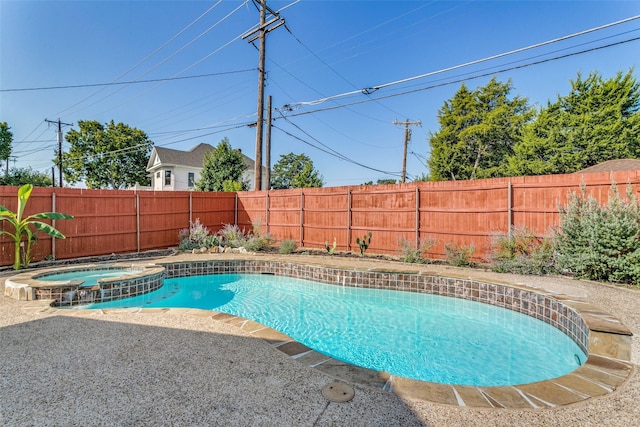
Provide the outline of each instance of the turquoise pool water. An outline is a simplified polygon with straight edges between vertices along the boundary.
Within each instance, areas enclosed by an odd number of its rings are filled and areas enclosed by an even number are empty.
[[[83,281],[83,287],[90,287],[96,285],[99,279],[126,276],[135,273],[135,271],[122,268],[115,268],[113,269],[74,270],[64,272],[48,274],[44,276],[39,276],[37,280],[44,281],[59,281],[70,280]]]
[[[188,307],[219,311],[254,320],[286,334],[315,350],[340,360],[399,376],[439,383],[482,386],[499,386],[529,383],[562,376],[576,369],[587,359],[575,342],[557,329],[537,319],[509,310],[485,304],[454,298],[408,292],[345,287],[270,275],[240,275],[232,274],[166,279],[162,288],[149,294],[105,303],[93,304],[87,308],[128,307]]]

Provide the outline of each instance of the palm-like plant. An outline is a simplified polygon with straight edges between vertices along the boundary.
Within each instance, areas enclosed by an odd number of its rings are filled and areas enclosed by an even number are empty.
[[[64,239],[66,237],[52,226],[38,220],[43,219],[49,220],[74,219],[71,215],[53,212],[38,213],[30,216],[24,217],[24,211],[29,198],[33,189],[32,184],[26,184],[18,189],[18,209],[15,213],[3,206],[0,206],[0,221],[6,221],[13,227],[13,231],[0,230],[0,235],[5,234],[9,236],[13,239],[15,246],[14,269],[20,269],[21,263],[21,259],[20,248],[23,237],[26,237],[26,244],[25,257],[23,261],[24,266],[28,268],[29,262],[31,245],[35,238],[35,231],[30,228],[31,225],[36,229],[44,232],[54,238]]]

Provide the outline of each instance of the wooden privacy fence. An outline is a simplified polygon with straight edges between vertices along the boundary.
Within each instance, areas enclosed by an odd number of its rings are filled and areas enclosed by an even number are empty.
[[[489,254],[494,236],[507,234],[511,227],[526,227],[539,236],[546,236],[559,221],[559,207],[566,205],[568,193],[580,191],[581,184],[601,203],[607,203],[613,181],[617,183],[620,193],[625,194],[627,184],[631,185],[636,196],[640,196],[640,170],[620,172],[502,178],[471,181],[430,182],[393,185],[361,186],[232,193],[166,192],[93,190],[49,188],[34,188],[26,213],[56,211],[74,215],[75,219],[68,221],[58,221],[55,225],[68,239],[55,241],[40,232],[33,254],[33,261],[51,255],[58,259],[139,251],[177,246],[179,232],[197,218],[213,232],[219,231],[224,224],[235,224],[244,229],[260,228],[278,240],[293,239],[300,247],[320,248],[336,239],[337,249],[357,251],[356,238],[371,232],[373,236],[368,253],[399,254],[402,239],[416,245],[427,238],[436,242],[428,256],[444,257],[446,243],[476,247],[475,257],[481,259]],[[0,187],[0,204],[16,210],[16,187]],[[10,265],[13,260],[12,241],[1,235],[0,265]],[[2,229],[8,229],[6,224],[0,222]]]
[[[600,173],[503,178],[469,181],[424,182],[399,185],[386,185],[288,190],[238,193],[238,225],[245,228],[257,223],[279,240],[292,238],[302,247],[323,247],[326,241],[331,245],[335,237],[338,250],[358,251],[356,239],[371,231],[373,236],[368,251],[372,253],[399,254],[403,239],[416,247],[422,241],[429,239],[435,242],[428,256],[439,258],[445,255],[445,244],[472,245],[476,248],[475,258],[481,259],[489,255],[494,236],[507,234],[512,227],[526,227],[542,238],[559,222],[559,207],[566,204],[568,193],[579,191],[583,183],[589,193],[602,203],[607,202],[612,182],[618,183],[619,191],[624,195],[627,184],[631,184],[636,197],[640,195],[640,171],[623,171],[614,173]]]
[[[142,251],[177,246],[179,231],[189,226],[190,222],[198,218],[203,223],[216,225],[213,231],[217,231],[223,223],[233,223],[236,209],[236,196],[232,193],[155,192],[114,190],[96,190],[35,187],[28,202],[26,214],[53,211],[74,215],[74,219],[56,221],[54,226],[66,236],[65,240],[54,239],[43,233],[37,232],[38,239],[32,250],[32,259],[36,261],[51,256],[60,259]],[[0,266],[13,264],[13,242],[3,234],[0,238]],[[0,203],[14,212],[17,208],[17,187],[0,187]],[[5,221],[1,221],[0,229],[11,231]]]

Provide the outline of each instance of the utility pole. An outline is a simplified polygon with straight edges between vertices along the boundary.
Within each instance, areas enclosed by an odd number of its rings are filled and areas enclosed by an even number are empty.
[[[58,151],[58,158],[59,180],[59,186],[63,188],[63,173],[62,150],[62,140],[63,142],[62,133],[62,125],[69,126],[73,126],[73,124],[63,123],[58,118],[57,122],[46,119],[44,121],[50,124],[55,124],[56,122],[58,127],[57,131]]]
[[[407,119],[403,122],[394,121],[393,125],[404,125],[405,129],[404,138],[404,147],[402,168],[402,172],[401,183],[405,183],[406,179],[406,164],[408,143],[411,138],[411,131],[408,127],[414,125],[421,126],[421,121],[410,121]]]
[[[262,151],[264,116],[264,96],[265,76],[266,34],[280,26],[285,24],[285,20],[279,16],[277,12],[268,7],[265,0],[252,0],[260,6],[260,22],[258,28],[241,37],[251,43],[259,39],[258,92],[258,98],[256,136],[255,173],[255,181],[254,190],[259,192],[262,188]],[[272,17],[268,22],[266,18],[267,10]]]
[[[6,168],[5,177],[8,177],[9,173],[9,164],[12,159],[14,163],[14,169],[17,158],[16,156],[8,156],[6,160]]]
[[[269,95],[267,101],[266,137],[265,138],[265,161],[266,167],[265,174],[266,190],[270,190],[270,179],[271,147],[271,133],[272,111],[272,97],[273,96]]]

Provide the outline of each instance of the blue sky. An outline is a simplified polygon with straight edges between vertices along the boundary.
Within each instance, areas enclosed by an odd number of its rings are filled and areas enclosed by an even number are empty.
[[[471,89],[487,82],[491,72],[501,81],[512,80],[515,94],[528,98],[532,104],[541,105],[569,92],[571,78],[597,70],[607,78],[633,67],[639,76],[640,41],[624,42],[640,36],[640,19],[527,51],[446,72],[383,87],[368,95],[360,90],[419,76],[601,26],[640,14],[640,1],[357,1],[289,0],[268,2],[286,21],[287,27],[280,27],[267,35],[267,95],[272,95],[275,121],[272,136],[272,165],[285,153],[306,153],[323,176],[326,186],[355,185],[383,178],[399,178],[402,162],[404,129],[394,121],[422,121],[422,127],[414,127],[406,166],[409,179],[428,172],[424,159],[429,156],[428,133],[438,131],[437,111],[459,89],[462,78]],[[256,120],[258,50],[240,37],[257,24],[260,15],[251,1],[60,1],[0,0],[0,121],[7,121],[14,135],[15,166],[50,172],[56,141],[55,128],[46,125],[44,118],[77,124],[78,120],[117,121],[142,129],[157,146],[187,150],[201,142],[216,145],[224,137],[250,157],[255,158],[255,128],[247,126]],[[9,90],[174,78],[193,78],[134,84],[43,90]],[[621,44],[561,59],[551,58],[616,43]],[[545,63],[507,71],[500,70],[547,59]]]

